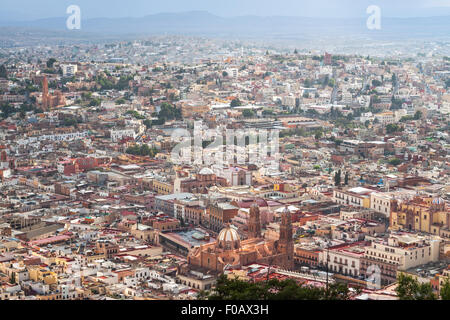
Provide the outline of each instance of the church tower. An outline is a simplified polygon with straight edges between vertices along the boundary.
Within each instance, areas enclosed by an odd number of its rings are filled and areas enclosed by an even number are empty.
[[[280,235],[278,243],[279,252],[284,254],[281,266],[289,270],[294,270],[294,249],[293,236],[292,219],[291,214],[288,208],[286,207],[282,214],[281,218],[280,231]]]
[[[261,238],[261,228],[260,215],[260,211],[258,206],[255,201],[251,206],[250,209],[249,213],[248,230],[248,237],[249,239],[254,238]]]
[[[49,108],[50,103],[49,98],[48,85],[48,81],[46,76],[45,75],[42,81],[42,107],[45,111],[46,110]]]

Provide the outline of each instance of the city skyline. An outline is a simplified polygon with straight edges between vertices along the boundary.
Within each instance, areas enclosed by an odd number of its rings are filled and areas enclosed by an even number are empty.
[[[450,300],[450,0],[424,1],[349,0],[212,2],[208,1],[55,1],[3,0],[0,15],[0,300],[20,301],[77,300],[146,300],[144,315],[161,307],[164,317],[205,316],[212,318],[249,315],[279,320],[283,311],[305,310],[301,303],[287,304],[287,300],[351,301],[372,300]],[[316,304],[312,311],[328,309],[336,315],[339,302],[329,309]]]
[[[162,13],[176,13],[194,11],[205,11],[219,16],[230,17],[253,15],[258,16],[281,16],[327,18],[361,18],[366,16],[366,8],[373,4],[382,8],[384,17],[425,17],[450,15],[450,0],[429,1],[421,0],[408,1],[404,0],[393,1],[383,0],[322,0],[316,1],[304,0],[283,0],[275,2],[267,0],[260,1],[252,0],[243,1],[233,0],[225,2],[198,0],[189,1],[171,0],[163,2],[155,1],[133,0],[133,6],[118,0],[108,1],[102,0],[93,2],[85,0],[72,1],[72,0],[55,1],[48,0],[39,2],[28,0],[13,1],[9,0],[4,0],[0,12],[0,17],[7,21],[44,19],[64,16],[66,8],[71,5],[78,5],[83,10],[83,18],[87,19],[98,18],[111,18],[142,17]]]

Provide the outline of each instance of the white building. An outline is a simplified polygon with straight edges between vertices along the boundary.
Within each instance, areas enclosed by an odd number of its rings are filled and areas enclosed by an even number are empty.
[[[389,238],[387,242],[372,242],[371,245],[365,248],[365,256],[385,263],[396,264],[399,270],[404,270],[439,260],[440,244],[441,240],[409,235],[394,235]]]
[[[63,74],[63,76],[71,77],[75,75],[76,74],[78,70],[78,66],[75,64],[62,64],[61,67]]]
[[[125,129],[123,130],[111,130],[110,132],[111,140],[114,142],[116,142],[125,137],[130,137],[134,139],[136,138],[136,134],[134,130],[132,129]]]
[[[340,245],[330,248],[319,253],[319,262],[322,266],[327,264],[327,257],[328,259],[328,267],[329,271],[355,277],[359,276],[360,264],[360,260],[364,255],[365,249],[358,244]]]

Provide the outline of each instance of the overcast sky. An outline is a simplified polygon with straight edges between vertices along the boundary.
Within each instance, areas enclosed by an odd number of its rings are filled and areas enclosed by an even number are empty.
[[[450,0],[0,0],[0,19],[11,20],[29,20],[42,18],[66,16],[66,8],[73,3],[81,8],[82,18],[111,17],[137,17],[164,12],[207,11],[217,15],[226,17],[230,16],[247,15],[270,16],[274,15],[308,17],[367,17],[366,8],[370,5],[377,5],[381,7],[383,17],[410,17],[427,16],[450,15]]]

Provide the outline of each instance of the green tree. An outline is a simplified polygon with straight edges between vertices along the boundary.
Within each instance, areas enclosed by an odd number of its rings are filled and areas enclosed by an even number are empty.
[[[7,103],[0,106],[1,114],[1,118],[5,119],[12,115],[16,113],[16,109],[11,104]]]
[[[388,124],[386,127],[386,132],[389,133],[393,133],[403,131],[403,128],[399,126],[396,124]]]
[[[115,101],[116,106],[117,105],[122,105],[126,103],[126,100],[123,98],[121,98]]]
[[[382,85],[382,82],[378,80],[373,80],[372,82],[372,86],[377,87]]]
[[[421,283],[416,279],[410,276],[401,273],[398,278],[398,284],[395,290],[399,299],[402,300],[436,300],[436,296],[433,292],[432,286],[428,283]]]
[[[101,99],[99,98],[95,98],[91,100],[89,104],[89,106],[97,106],[101,105]]]
[[[171,120],[175,119],[179,120],[183,118],[182,117],[181,110],[166,102],[163,102],[160,107],[160,111],[157,115],[158,117],[158,121],[154,124],[164,124],[167,120]]]
[[[341,170],[339,169],[337,173],[336,171],[334,178],[335,186],[340,186],[341,182]]]
[[[312,85],[311,80],[309,79],[305,79],[304,83],[304,87],[306,88],[310,88]]]
[[[233,99],[230,104],[230,107],[233,108],[239,106],[243,105],[242,104],[242,102],[237,98],[235,99]]]
[[[333,78],[329,80],[328,85],[330,87],[334,87],[335,85],[335,78],[334,80]]]
[[[418,120],[422,118],[422,113],[421,111],[417,111],[414,115],[414,120]]]
[[[450,278],[447,278],[442,286],[441,290],[440,291],[440,295],[442,300],[450,300]]]
[[[154,157],[157,153],[157,149],[153,147],[154,148],[150,148],[147,144],[138,145],[136,144],[126,149],[126,153],[139,156],[147,156]]]
[[[47,61],[46,66],[47,64],[47,68],[53,68],[54,64],[57,60],[55,58],[51,58]]]
[[[6,67],[3,63],[0,67],[0,78],[8,79],[7,78],[8,76]]]
[[[291,279],[285,280],[272,279],[267,281],[255,282],[249,282],[241,280],[237,278],[229,279],[223,274],[218,278],[215,289],[208,291],[201,291],[199,295],[199,299],[204,300],[349,300],[349,291],[347,286],[343,284],[331,284],[328,291],[324,288],[319,288],[311,286],[300,284]]]
[[[12,284],[16,284],[16,276],[15,278],[16,273],[14,272],[12,272],[10,278],[10,283]]]
[[[314,138],[315,136],[315,140],[317,140],[321,139],[323,135],[323,131],[321,130],[317,130],[315,133]]]
[[[146,127],[147,129],[151,128],[152,125],[152,121],[149,119],[147,119],[143,121],[143,123]]]
[[[243,109],[242,115],[246,118],[253,117],[255,116],[255,112],[251,110],[247,109],[245,109],[244,111]]]
[[[389,164],[393,165],[394,166],[398,166],[401,162],[401,160],[397,158],[393,158],[389,160]]]

